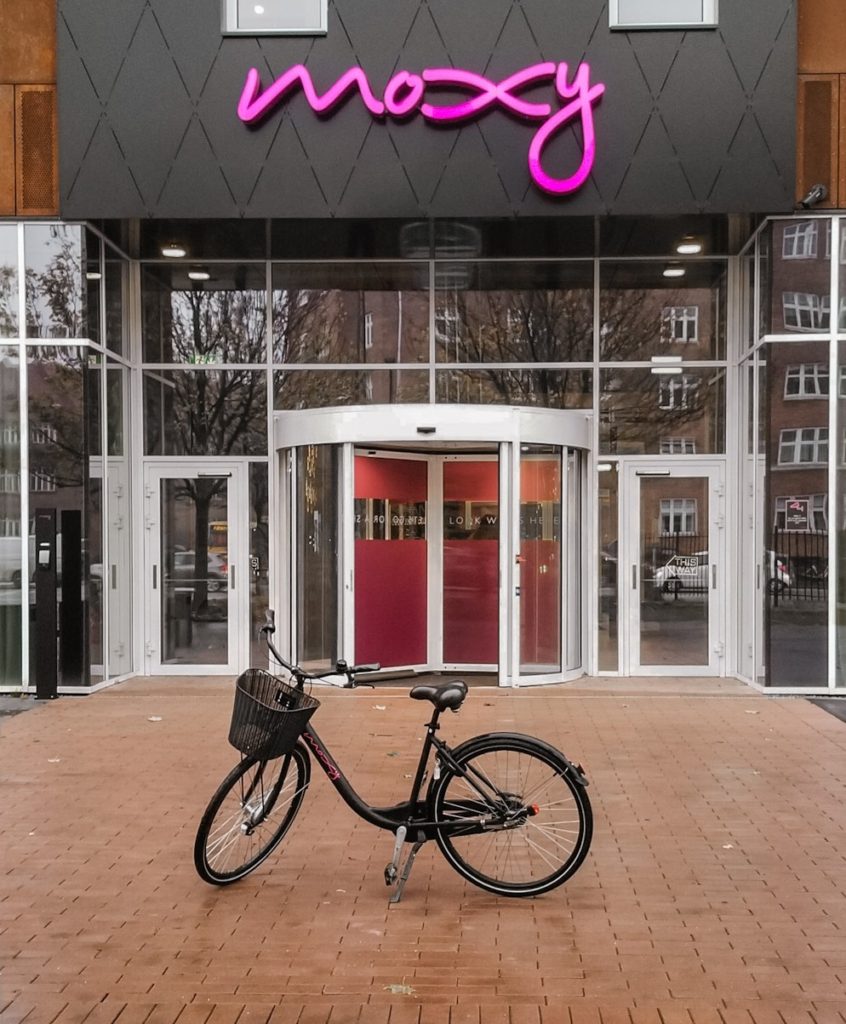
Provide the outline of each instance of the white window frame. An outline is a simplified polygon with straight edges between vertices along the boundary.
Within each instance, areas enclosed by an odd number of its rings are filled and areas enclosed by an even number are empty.
[[[680,437],[662,437],[660,440],[660,454],[665,455],[691,455],[696,454],[696,442],[694,438]]]
[[[828,294],[820,297],[820,305],[818,317],[818,330],[827,331],[830,329],[830,306],[831,298]],[[840,297],[840,310],[838,327],[838,331],[843,331],[846,326],[846,296]]]
[[[827,465],[828,459],[829,433],[828,427],[801,427],[799,428],[787,428],[780,431],[779,440],[778,465],[813,466]],[[802,458],[803,448],[810,458]]]
[[[815,331],[819,330],[821,308],[820,297],[813,293],[790,291],[783,291],[782,296],[782,310],[785,330],[808,331]],[[803,314],[807,322],[803,323]]]
[[[718,27],[718,0],[702,0],[702,19],[697,21],[681,21],[671,15],[674,6],[674,0],[664,0],[668,14],[666,20],[651,22],[622,22],[620,14],[620,0],[609,0],[609,25],[611,29],[634,30],[663,29],[709,29]]]
[[[328,0],[319,0],[319,17],[317,22],[307,27],[291,28],[282,25],[265,29],[247,28],[239,28],[238,23],[238,0],[222,0],[222,35],[272,36],[323,35],[327,33],[328,16],[327,12]]]
[[[660,500],[661,536],[696,536],[698,515],[697,499],[693,498],[668,498]],[[682,528],[678,530],[672,529],[677,524]]]
[[[816,220],[787,223],[784,228],[782,246],[782,259],[787,260],[808,259],[817,257],[818,241],[818,225]]]
[[[698,343],[698,329],[699,307],[695,305],[687,305],[685,306],[672,306],[664,307],[662,311],[662,330],[664,341],[670,344]],[[676,333],[680,326],[681,334]]]
[[[827,399],[829,395],[829,365],[824,363],[804,363],[788,366],[785,372],[784,400],[813,399]],[[789,390],[790,381],[798,381],[799,389],[794,393]]]
[[[661,377],[659,386],[658,403],[660,410],[668,411],[688,409],[700,383],[699,378],[688,374]]]

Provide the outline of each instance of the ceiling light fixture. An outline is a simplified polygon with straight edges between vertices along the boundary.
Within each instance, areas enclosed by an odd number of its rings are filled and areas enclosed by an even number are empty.
[[[185,248],[176,243],[169,243],[161,248],[161,255],[168,258],[181,258],[185,256],[186,252]]]
[[[703,249],[702,243],[689,235],[685,235],[676,247],[676,252],[681,255],[697,255],[701,253]]]
[[[261,5],[254,5],[254,14],[261,15],[265,13],[265,8]]]
[[[206,281],[210,279],[210,273],[206,270],[202,268],[193,268],[188,271],[188,278],[193,281]]]
[[[668,264],[663,271],[663,276],[666,278],[680,278],[686,275],[686,269],[679,264]]]
[[[682,373],[682,367],[674,366],[653,366],[650,370],[651,374],[660,375],[677,375]]]
[[[90,281],[97,281],[101,280],[102,274],[98,271],[87,271],[86,274],[86,279]]]

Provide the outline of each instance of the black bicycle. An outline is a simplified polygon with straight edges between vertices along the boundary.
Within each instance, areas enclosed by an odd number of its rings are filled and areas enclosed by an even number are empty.
[[[274,657],[291,676],[291,683],[263,670],[249,669],[238,678],[229,739],[242,753],[242,761],[223,780],[201,819],[194,847],[195,867],[204,881],[218,885],[233,883],[255,870],[281,842],[298,814],[310,782],[310,762],[312,754],[346,804],[364,820],[395,835],[393,856],[385,871],[386,884],[395,886],[390,902],[399,902],[419,847],[433,838],[449,863],[466,879],[489,892],[509,896],[535,896],[557,887],[573,875],[587,855],[592,835],[592,815],[583,768],[540,739],[514,733],[481,734],[452,748],[438,736],[440,714],[447,710],[457,712],[468,694],[462,680],[413,686],[408,696],[434,706],[408,800],[385,808],[368,805],[355,791],[308,720],[320,704],[306,689],[306,683],[329,682],[348,688],[360,685],[357,675],[377,671],[380,665],[350,666],[340,660],[329,673],[312,673],[281,658],[270,637],[274,631],[271,612],[263,632]],[[403,865],[404,845],[412,845]]]

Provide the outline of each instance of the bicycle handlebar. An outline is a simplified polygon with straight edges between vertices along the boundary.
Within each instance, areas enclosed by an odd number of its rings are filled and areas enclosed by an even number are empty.
[[[266,621],[260,632],[265,635],[265,639],[269,650],[278,663],[292,675],[299,684],[305,681],[318,681],[345,688],[353,688],[359,685],[373,685],[368,683],[358,683],[355,678],[358,674],[378,671],[381,667],[379,663],[373,663],[350,666],[345,660],[339,659],[333,669],[323,673],[311,673],[297,665],[291,664],[281,656],[272,641],[271,637],[275,631],[275,615],[273,609],[268,609],[266,613]],[[333,675],[342,675],[346,676],[346,682],[336,683],[328,677]]]

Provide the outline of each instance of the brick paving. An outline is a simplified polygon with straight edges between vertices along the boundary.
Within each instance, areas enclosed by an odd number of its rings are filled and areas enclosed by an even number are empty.
[[[531,901],[496,898],[463,882],[431,844],[421,850],[401,905],[389,907],[381,870],[390,856],[391,838],[358,821],[317,774],[297,824],[279,851],[252,876],[223,890],[206,886],[193,872],[192,845],[197,821],[213,789],[237,757],[226,742],[232,683],[207,680],[136,680],[88,698],[67,697],[0,720],[0,1021],[8,1024],[483,1024],[846,1024],[846,724],[805,700],[766,698],[733,682],[607,680],[522,692],[474,689],[459,717],[445,716],[447,735],[456,740],[487,729],[516,729],[544,737],[587,766],[596,821],[593,849],[581,870],[562,888]],[[363,795],[385,804],[399,798],[408,782],[426,709],[394,688],[326,694],[315,724]]]

